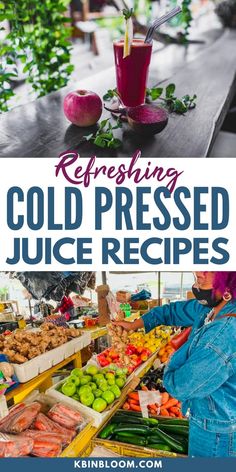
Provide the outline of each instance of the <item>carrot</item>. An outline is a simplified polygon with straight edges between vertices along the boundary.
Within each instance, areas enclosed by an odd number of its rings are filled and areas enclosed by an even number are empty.
[[[162,404],[166,403],[169,399],[169,394],[167,392],[163,392],[162,394],[161,392],[161,404]]]
[[[144,385],[144,386],[141,387],[142,391],[148,391],[148,387]]]
[[[175,414],[171,412],[169,415],[171,417],[176,417],[176,415]]]
[[[134,400],[130,399],[128,399],[129,406],[130,405],[140,405],[139,401]]]
[[[160,415],[163,416],[169,416],[169,414],[168,410],[167,410],[163,408],[163,409],[160,410]]]
[[[132,393],[128,393],[128,398],[138,401],[139,401],[139,396],[138,392],[130,392]]]
[[[149,408],[153,410],[157,411],[157,405],[155,404],[151,404],[147,406],[149,407]]]
[[[125,402],[123,406],[123,409],[126,410],[130,410],[130,406],[128,402]]]
[[[157,415],[157,411],[152,409],[150,409],[150,414],[156,416]]]
[[[141,412],[141,407],[137,405],[132,404],[131,403],[130,408],[132,411],[136,411]]]
[[[178,402],[176,406],[180,408],[181,408],[181,402],[178,401]]]
[[[171,407],[176,406],[178,402],[179,401],[173,398],[169,399],[165,404],[163,404],[161,408],[164,407],[162,408],[169,409]]]

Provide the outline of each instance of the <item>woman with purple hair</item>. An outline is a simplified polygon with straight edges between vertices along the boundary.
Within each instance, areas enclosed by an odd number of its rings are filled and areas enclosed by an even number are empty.
[[[188,339],[172,356],[164,373],[164,386],[171,395],[182,402],[182,410],[185,415],[189,411],[190,424],[189,447],[189,456],[196,457],[236,457],[236,272],[195,272],[195,282],[192,288],[195,299],[186,301],[175,302],[161,307],[155,307],[141,318],[132,322],[115,322],[127,330],[136,330],[143,327],[147,333],[158,325],[166,325],[192,327],[191,333]]]

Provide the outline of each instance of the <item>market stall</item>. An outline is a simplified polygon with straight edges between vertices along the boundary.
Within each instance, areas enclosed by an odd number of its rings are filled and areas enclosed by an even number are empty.
[[[90,455],[94,448],[106,447],[108,454],[117,453],[121,455],[171,456],[186,455],[187,447],[187,439],[172,447],[167,443],[177,439],[173,437],[163,445],[163,434],[168,433],[176,422],[180,422],[187,437],[187,420],[182,417],[179,400],[171,398],[162,386],[163,368],[174,349],[171,343],[173,338],[179,330],[170,326],[159,326],[146,335],[143,328],[135,332],[125,330],[121,327],[113,324],[111,320],[125,320],[129,322],[136,320],[158,303],[158,299],[152,299],[149,290],[142,289],[134,293],[121,289],[113,293],[108,285],[101,285],[96,288],[97,303],[80,295],[71,295],[67,292],[61,293],[62,299],[52,311],[41,319],[37,318],[32,324],[32,317],[20,328],[0,335],[0,351],[5,358],[1,383],[6,403],[5,410],[1,409],[0,430],[0,456],[9,457],[28,455],[43,457],[73,457]],[[147,435],[139,436],[145,429],[156,438],[162,434],[162,441],[151,443]],[[128,427],[121,424],[121,430],[107,435],[121,419]],[[13,368],[16,381],[9,385],[7,376],[13,374]],[[29,273],[27,275],[27,287],[31,286]],[[99,346],[93,343],[98,340],[103,340]],[[156,426],[151,432],[147,427]],[[165,419],[171,420],[166,427]],[[63,287],[69,288],[66,282]],[[12,371],[6,369],[7,364]],[[54,293],[58,293],[54,286]],[[70,319],[66,319],[69,312]]]

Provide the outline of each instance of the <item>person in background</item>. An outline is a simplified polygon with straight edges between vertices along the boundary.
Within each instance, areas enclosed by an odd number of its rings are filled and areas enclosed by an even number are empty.
[[[123,321],[114,323],[128,330],[136,330],[143,327],[147,333],[158,325],[166,325],[192,327],[188,340],[172,355],[164,373],[163,383],[167,391],[174,397],[181,401],[183,414],[189,413],[190,426],[189,441],[189,456],[194,457],[236,457],[236,272],[195,272],[195,282],[192,288],[193,293],[196,299],[171,303],[160,307],[155,307],[146,314],[132,323]]]

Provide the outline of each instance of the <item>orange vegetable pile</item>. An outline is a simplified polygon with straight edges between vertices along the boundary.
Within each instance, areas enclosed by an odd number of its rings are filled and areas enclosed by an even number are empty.
[[[183,418],[181,411],[181,403],[176,399],[170,396],[167,392],[162,392],[164,393],[160,393],[161,397],[161,404],[152,404],[148,405],[149,412],[153,416],[158,416],[156,415],[168,417]],[[139,396],[138,391],[129,393],[125,403],[124,403],[122,408],[125,410],[128,410],[141,412],[141,409],[139,401]],[[141,390],[149,390],[144,385]]]
[[[170,396],[167,392],[162,392],[161,395],[162,399],[160,409],[160,416],[168,416],[172,417],[183,418],[183,416],[181,412],[181,403],[176,399]]]
[[[170,342],[169,342],[159,350],[158,355],[159,360],[160,358],[161,363],[166,363],[169,359],[170,356],[174,351],[173,347],[172,347]]]
[[[125,403],[124,403],[122,408],[125,410],[128,410],[141,412],[141,409],[139,401],[139,397],[138,392],[133,392],[129,393]]]

